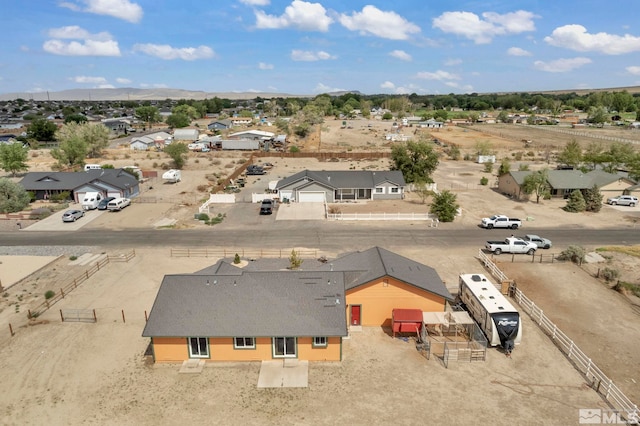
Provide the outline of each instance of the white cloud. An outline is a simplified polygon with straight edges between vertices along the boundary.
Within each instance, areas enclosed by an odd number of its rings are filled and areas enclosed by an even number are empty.
[[[168,88],[168,85],[163,83],[150,83],[152,84],[146,83],[141,83],[140,86],[142,88]]]
[[[409,54],[401,50],[395,50],[391,52],[390,51],[389,55],[398,59],[405,61],[412,61],[412,56]]]
[[[454,66],[459,65],[463,63],[462,59],[456,58],[451,58],[446,60],[445,59],[444,65],[447,66]]]
[[[441,15],[433,19],[433,27],[439,29],[444,32],[459,35],[474,41],[477,44],[486,44],[491,42],[494,37],[504,35],[533,31],[535,30],[535,25],[533,21],[537,16],[531,12],[521,10],[504,14],[501,15],[493,12],[484,12],[481,17],[471,12],[458,11],[450,12],[445,12]]]
[[[258,64],[258,68],[262,70],[269,70],[274,69],[274,65],[272,64],[270,64],[261,62]]]
[[[350,16],[346,14],[340,14],[339,21],[343,26],[352,31],[357,31],[362,35],[371,35],[386,39],[399,40],[405,40],[409,38],[411,34],[420,33],[420,27],[408,21],[403,17],[392,11],[383,11],[371,5],[364,6],[361,12],[353,12]]]
[[[530,56],[533,54],[532,53],[524,49],[517,47],[512,47],[507,50],[507,54],[511,56]]]
[[[316,61],[323,60],[336,59],[336,57],[331,55],[328,53],[323,51],[319,51],[315,52],[311,51],[293,50],[291,53],[291,59],[295,61]]]
[[[211,58],[215,56],[215,52],[208,46],[204,46],[180,48],[176,48],[169,45],[162,45],[152,44],[136,44],[133,46],[133,50],[139,52],[166,60],[180,59],[188,61]]]
[[[67,56],[121,56],[117,41],[105,41],[85,40],[81,42],[74,41],[70,42],[64,42],[60,40],[48,40],[43,45],[43,49],[47,52],[53,54]]]
[[[583,57],[577,57],[575,58],[563,58],[556,60],[548,62],[540,61],[535,61],[534,64],[535,68],[542,71],[549,72],[559,73],[560,72],[568,72],[581,67],[592,62],[591,59]]]
[[[129,84],[133,81],[132,80],[125,78],[116,78],[116,82],[120,84]]]
[[[633,75],[640,75],[640,66],[630,66],[625,68],[625,70],[629,73]]]
[[[266,6],[270,4],[270,0],[239,0],[241,4],[242,3],[251,6]]]
[[[110,16],[130,22],[135,23],[139,22],[142,18],[143,14],[143,10],[141,6],[128,0],[80,0],[80,5],[76,2],[60,2],[59,6],[67,8],[74,11],[91,13]]]
[[[588,33],[585,27],[581,25],[565,25],[554,30],[551,35],[544,38],[544,41],[553,46],[565,48],[581,52],[598,52],[610,55],[617,55],[640,51],[640,37],[625,34],[624,36],[614,35],[602,32],[594,34]]]
[[[105,41],[112,40],[113,37],[107,32],[95,33],[91,33],[84,29],[78,26],[64,26],[66,27],[53,28],[47,31],[48,36],[57,39],[79,39],[88,40]]]
[[[416,74],[416,77],[420,79],[435,80],[441,81],[448,80],[459,80],[460,78],[458,75],[447,72],[448,71],[439,70],[435,72],[420,72]]]
[[[444,83],[446,86],[461,90],[467,93],[472,92],[473,90],[473,86],[469,85],[461,85],[457,83],[452,81],[449,81]]]
[[[116,87],[111,84],[101,84],[97,86],[97,88],[104,89],[112,89]]]
[[[329,86],[325,85],[319,82],[313,91],[316,93],[328,93],[335,92],[346,91],[346,89],[338,88],[333,88]]]
[[[102,84],[107,83],[107,80],[103,77],[78,76],[72,78],[73,81],[77,83],[90,84]]]
[[[312,3],[299,0],[294,0],[291,4],[285,8],[284,14],[280,16],[268,15],[265,12],[257,10],[254,12],[256,17],[256,27],[260,29],[271,29],[294,28],[306,31],[317,31],[326,32],[333,21],[327,14],[327,10],[319,3]]]
[[[385,81],[379,86],[383,89],[390,89],[392,90],[396,88],[395,84],[389,81]]]

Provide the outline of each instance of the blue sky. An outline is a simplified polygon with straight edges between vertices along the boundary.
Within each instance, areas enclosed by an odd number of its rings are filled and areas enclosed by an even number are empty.
[[[366,94],[428,94],[501,92],[601,88],[640,85],[640,2],[634,0],[613,8],[611,2],[587,0],[543,1],[461,1],[457,2],[414,0],[384,1],[220,0],[212,1],[190,0],[0,0],[3,19],[3,34],[0,40],[0,93],[54,91],[105,87],[168,88],[217,92],[266,92],[311,95],[339,90],[357,90]]]

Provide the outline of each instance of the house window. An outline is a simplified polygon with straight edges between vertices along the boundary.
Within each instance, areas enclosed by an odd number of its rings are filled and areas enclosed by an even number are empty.
[[[393,187],[391,188],[390,189],[390,193],[395,194],[399,193],[399,188],[397,187]]]
[[[209,358],[209,348],[208,339],[204,337],[188,337],[189,347],[189,358]]]
[[[235,337],[234,340],[234,349],[255,349],[255,339],[252,337]]]
[[[382,187],[376,187],[375,189],[375,193],[378,194],[383,194],[384,192],[384,188]]]
[[[328,337],[324,336],[313,337],[313,347],[327,347],[327,338]]]

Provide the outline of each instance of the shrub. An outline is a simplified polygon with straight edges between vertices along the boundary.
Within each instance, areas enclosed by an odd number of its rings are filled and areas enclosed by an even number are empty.
[[[55,296],[55,292],[53,290],[49,290],[45,292],[44,296],[47,301]]]
[[[625,295],[630,293],[636,295],[634,296],[640,297],[640,286],[632,283],[622,282],[624,281],[618,281],[614,288],[617,291]]]
[[[200,192],[207,192],[209,190],[209,186],[207,185],[198,185],[197,190]]]
[[[238,253],[236,253],[234,257],[234,259],[233,263],[235,264],[239,264],[241,261],[240,257]]]
[[[558,257],[559,260],[568,260],[572,262],[577,264],[581,264],[584,262],[586,255],[586,251],[583,247],[579,246],[572,245],[563,251],[562,251]]]
[[[68,258],[72,261],[74,261],[78,259],[78,257],[77,256],[73,255]]]
[[[291,146],[289,150],[292,153],[296,153],[300,152],[300,148],[296,146]]]
[[[219,165],[221,164],[221,160],[217,159],[214,160],[210,163],[213,165]]]
[[[197,215],[197,220],[204,221],[205,223],[209,221],[210,219],[208,215],[204,213],[201,213]]]
[[[338,206],[330,206],[328,210],[329,214],[338,214],[342,212]]]
[[[492,173],[493,169],[493,163],[489,162],[488,162],[484,164],[484,172],[487,173]]]
[[[601,276],[606,280],[604,281],[609,282],[614,281],[618,279],[620,275],[620,271],[617,269],[606,267],[601,271]]]
[[[41,220],[51,215],[53,211],[49,208],[45,207],[41,207],[33,210],[30,212],[29,219]]]
[[[488,178],[483,176],[480,180],[480,184],[484,186],[486,186],[487,185],[489,181]]]
[[[469,153],[465,153],[467,154],[464,154],[463,160],[466,161],[471,161],[472,159],[471,155]]]
[[[289,258],[290,264],[290,269],[298,269],[301,265],[303,263],[303,259],[300,258],[299,254],[293,248],[291,254]]]

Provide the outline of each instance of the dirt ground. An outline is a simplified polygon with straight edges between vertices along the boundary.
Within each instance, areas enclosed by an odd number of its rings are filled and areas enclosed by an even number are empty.
[[[12,323],[17,334],[0,333],[0,382],[5,390],[0,395],[1,424],[171,424],[215,416],[218,424],[274,424],[293,416],[298,424],[370,423],[375,424],[415,424],[427,421],[436,424],[577,424],[579,408],[607,408],[604,402],[585,385],[581,377],[530,320],[525,317],[525,337],[510,361],[494,348],[485,363],[459,364],[447,370],[437,358],[426,360],[418,354],[411,342],[391,338],[378,329],[368,329],[344,342],[342,364],[311,364],[308,389],[256,389],[259,364],[208,365],[201,375],[178,375],[176,366],[151,366],[143,355],[149,342],[140,336],[144,323],[144,312],[149,310],[164,274],[196,271],[215,262],[211,259],[170,259],[166,251],[142,247],[128,264],[109,265],[29,326],[24,312],[47,290],[87,267],[71,265],[67,255],[4,293],[0,301],[0,324]],[[614,256],[605,263],[581,268],[565,264],[500,263],[506,274],[606,372],[630,398],[639,402],[640,320],[632,298],[625,298],[585,272],[605,266],[620,268],[624,280],[640,283],[640,265],[636,258]],[[526,230],[556,225],[566,227],[605,227],[614,222],[634,232],[640,209],[605,206],[600,214],[576,216],[562,211],[563,201],[515,202],[478,183],[485,174],[483,166],[467,161],[450,161],[443,157],[434,178],[439,188],[455,191],[463,212],[450,227],[476,226],[481,217],[497,212],[523,218]],[[126,212],[133,220],[122,221],[123,216],[104,214],[89,226],[114,228],[151,227],[162,219],[175,219],[177,228],[205,227],[192,217],[208,193],[197,188],[210,186],[209,175],[227,176],[247,155],[215,152],[191,154],[178,186],[152,180],[142,184],[143,197],[154,197],[161,203],[135,204]],[[390,123],[354,121],[344,130],[338,121],[329,121],[318,138],[316,149],[383,150],[390,146],[383,136],[391,130]],[[324,162],[309,159],[285,160],[276,156],[261,160],[275,165],[268,175],[253,178],[238,197],[242,202],[250,199],[250,192],[263,192],[270,182],[304,169],[386,169],[388,160]],[[458,273],[482,270],[470,247],[466,254],[427,247],[392,247],[394,251],[435,268],[447,283],[455,282]],[[472,153],[478,141],[490,140],[505,155],[522,148],[519,134],[497,135],[455,129],[438,131],[441,139],[455,140],[463,152]],[[162,171],[162,165],[170,160],[161,153],[135,153],[116,148],[98,162]],[[404,200],[367,204],[339,203],[342,212],[425,212],[429,208],[410,192]],[[99,320],[97,324],[60,323],[57,308],[96,308]],[[31,157],[33,170],[48,170],[53,163],[42,151]],[[546,166],[543,148],[525,161],[533,168]],[[15,231],[15,224],[0,220],[1,226]]]

